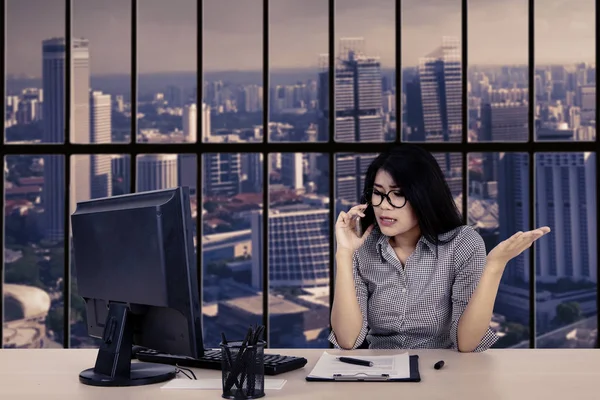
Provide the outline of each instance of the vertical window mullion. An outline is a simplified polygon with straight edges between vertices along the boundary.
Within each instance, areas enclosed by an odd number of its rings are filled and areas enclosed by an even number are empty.
[[[402,53],[401,48],[402,40],[401,23],[402,19],[401,6],[401,0],[396,0],[395,3],[395,78],[395,94],[396,116],[396,142],[398,143],[402,141],[402,85]]]
[[[336,177],[334,161],[335,157],[334,147],[335,123],[335,22],[335,0],[328,0],[328,108],[328,116],[324,116],[328,122],[328,145],[330,152],[328,155],[329,175],[329,197],[330,195],[329,208],[330,215],[329,222],[329,263],[330,311],[333,306],[335,283],[335,244],[335,223],[336,219],[335,210],[336,198],[335,187]],[[333,344],[329,342],[329,347],[333,349]]]
[[[596,216],[600,215],[600,164],[598,158],[598,151],[595,152],[596,182]],[[594,5],[595,13],[595,33],[594,37],[597,37],[599,20],[598,15],[598,6]],[[596,289],[597,295],[596,305],[598,311],[600,305],[600,290]],[[599,41],[595,38],[595,59],[598,60],[598,45]],[[597,313],[597,332],[600,332],[600,320],[599,311]],[[595,119],[597,122],[599,117],[600,116],[597,103],[596,102]],[[596,85],[595,92],[597,97],[599,86],[598,79],[596,76],[595,81]],[[600,248],[600,236],[596,233],[597,244],[596,249]],[[596,280],[600,273],[600,263],[596,262],[597,269]],[[600,341],[597,336],[595,347],[600,349]],[[597,133],[595,134],[596,148],[598,148],[598,143],[599,141]],[[596,72],[598,67],[596,63]]]
[[[130,159],[130,193],[135,193],[137,188],[137,156],[139,153],[137,144],[137,100],[138,96],[137,89],[137,82],[138,78],[137,69],[137,38],[138,0],[131,0],[131,57],[130,64],[131,68],[130,75],[131,82],[130,95],[130,112],[131,116],[130,137],[131,148]]]
[[[467,161],[468,139],[468,76],[468,13],[468,0],[461,0],[461,71],[462,77],[461,81],[462,97],[461,103],[462,115],[462,149],[461,153],[462,165],[462,215],[464,224],[469,224],[468,209],[468,165]]]
[[[4,235],[0,235],[3,237],[1,246],[0,247],[0,318],[2,323],[0,325],[0,337],[3,338],[4,312],[3,300],[4,292],[4,263],[5,257],[4,252],[5,240]],[[6,69],[6,63],[4,59],[0,67],[0,71],[2,78],[2,101],[1,99],[2,110],[6,110],[6,93],[5,89]],[[4,232],[5,228],[4,214],[5,204],[5,196],[4,179],[2,179],[0,183],[0,196],[2,196],[2,202],[3,212],[0,213],[0,232]],[[5,16],[2,20],[2,28],[0,34],[1,43],[6,44],[6,18],[7,20],[6,4],[5,0],[1,0],[1,6]],[[4,134],[4,138],[0,142],[0,153],[2,155],[2,161],[6,160],[6,137]]]
[[[263,228],[262,232],[263,272],[262,280],[263,286],[263,315],[264,335],[268,347],[270,342],[269,315],[269,256],[268,249],[269,245],[268,241],[269,215],[269,164],[268,160],[269,154],[266,150],[263,154],[263,207],[262,218]],[[263,144],[267,144],[269,140],[269,0],[263,0],[262,4],[263,10],[263,43],[262,47],[263,57],[263,138]]]
[[[528,70],[529,74],[528,81],[529,108],[528,117],[528,133],[527,152],[529,159],[529,166],[528,170],[529,180],[529,201],[528,203],[529,215],[528,221],[529,225],[529,229],[533,229],[535,221],[534,215],[535,211],[535,178],[534,174],[535,154],[534,150],[535,146],[535,55],[534,45],[535,0],[528,0],[528,17],[529,21],[528,26]],[[529,258],[529,348],[535,348],[536,326],[536,294],[535,285],[536,281],[535,270],[535,245],[530,247]]]
[[[202,232],[203,228],[202,212],[203,202],[202,177],[203,171],[202,167],[203,163],[202,145],[200,144],[203,140],[203,120],[204,116],[203,105],[203,88],[204,86],[203,75],[203,2],[202,0],[197,3],[197,42],[196,99],[196,142],[195,146],[196,152],[196,252],[196,260],[199,303],[202,310],[203,300],[203,286],[202,265],[203,257],[201,240],[203,236]],[[203,317],[202,313],[200,313],[201,322]]]
[[[71,149],[72,107],[72,70],[73,66],[72,59],[72,20],[71,16],[72,12],[72,0],[65,0],[65,45],[64,74],[64,92],[63,113],[64,139],[65,153],[63,154],[64,160],[64,180],[65,184],[64,209],[64,223],[63,228],[64,240],[64,244],[63,302],[63,347],[68,349],[70,342],[70,296],[71,292],[70,287],[70,263],[71,259],[70,248],[70,194],[71,157],[72,147]]]

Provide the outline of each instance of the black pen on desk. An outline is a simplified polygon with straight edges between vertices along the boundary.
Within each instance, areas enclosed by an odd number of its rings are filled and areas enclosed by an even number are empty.
[[[372,361],[359,359],[347,357],[339,357],[338,360],[345,363],[353,364],[358,365],[371,367],[373,366],[373,362]]]

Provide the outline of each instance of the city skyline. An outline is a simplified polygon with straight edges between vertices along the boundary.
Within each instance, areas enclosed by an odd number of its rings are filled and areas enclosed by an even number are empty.
[[[249,71],[262,69],[262,2],[258,0],[235,1],[229,1],[204,1],[204,72],[232,70]],[[148,38],[138,43],[138,73],[145,73],[196,70],[197,29],[195,1],[187,0],[179,7],[165,7],[155,0],[147,0],[138,5],[138,38]],[[470,0],[468,12],[469,65],[500,64],[522,64],[527,62],[527,9],[525,0],[511,0],[511,6],[480,0]],[[554,63],[593,62],[595,49],[594,4],[588,0],[565,3],[560,0],[555,0],[536,6],[535,34],[536,64]],[[302,3],[302,7],[291,0],[286,0],[270,6],[270,68],[316,68],[319,54],[327,50],[327,10],[316,0]],[[130,35],[130,4],[117,0],[108,0],[107,7],[100,8],[89,0],[73,0],[73,36],[84,36],[93,44],[91,74],[99,75],[130,72],[130,40],[122,40]],[[41,75],[38,66],[41,61],[39,45],[43,39],[64,36],[64,0],[8,0],[7,5],[7,74]],[[402,63],[406,66],[416,65],[419,58],[438,46],[440,36],[460,36],[460,3],[431,0],[427,2],[402,2]],[[355,0],[337,0],[335,37],[362,36],[368,44],[369,54],[381,57],[382,68],[394,68],[395,53],[394,1],[372,1],[367,8]],[[157,53],[178,55],[176,64],[168,57],[156,57]],[[298,38],[291,47],[288,38]],[[380,24],[383,14],[389,23]],[[235,62],[231,61],[231,53],[236,53]],[[589,54],[588,60],[582,59],[581,54]],[[32,7],[40,11],[31,14]]]
[[[84,309],[73,274],[69,291],[61,289],[69,227],[63,214],[81,200],[142,191],[189,185],[196,250],[201,251],[204,339],[211,347],[217,346],[221,330],[229,336],[243,334],[244,325],[262,317],[262,296],[268,296],[270,346],[289,347],[328,347],[330,294],[329,251],[335,249],[335,236],[329,229],[331,220],[360,201],[364,188],[364,174],[376,154],[324,153],[320,144],[334,134],[335,142],[394,142],[399,129],[403,141],[424,142],[460,141],[464,128],[468,129],[468,141],[522,142],[527,139],[530,116],[535,122],[536,140],[595,141],[596,69],[579,58],[552,67],[535,64],[534,82],[529,82],[530,69],[500,60],[504,53],[496,40],[514,48],[515,61],[527,62],[527,48],[510,42],[527,33],[525,12],[502,26],[492,23],[470,32],[469,65],[460,63],[460,2],[413,1],[403,6],[403,50],[418,49],[418,57],[430,56],[413,71],[402,58],[402,76],[395,77],[394,41],[379,40],[394,24],[394,1],[374,1],[367,10],[358,0],[337,0],[335,44],[348,51],[340,52],[331,88],[328,71],[319,71],[311,52],[322,52],[327,43],[327,2],[285,5],[290,1],[271,1],[271,65],[293,65],[290,74],[271,66],[267,83],[260,72],[196,71],[195,60],[195,0],[178,1],[179,8],[161,13],[157,0],[140,0],[138,58],[138,91],[131,96],[129,70],[125,78],[93,78],[115,58],[128,68],[131,54],[126,44],[118,49],[107,48],[109,42],[130,42],[127,27],[116,17],[99,18],[102,7],[88,0],[73,0],[72,104],[64,104],[65,40],[44,34],[34,52],[43,54],[43,80],[6,81],[5,143],[42,143],[61,142],[67,126],[73,143],[89,143],[89,154],[71,155],[69,171],[65,171],[67,154],[5,156],[5,274],[2,287],[7,298],[17,298],[13,287],[44,289],[49,299],[35,321],[22,320],[16,306],[4,317],[5,346],[21,347],[33,323],[41,334],[24,345],[83,347],[98,345],[87,335]],[[554,234],[536,249],[532,276],[526,252],[506,267],[490,326],[502,337],[497,347],[529,347],[529,330],[535,330],[535,347],[592,347],[598,331],[584,335],[597,314],[596,190],[596,153],[542,153],[535,150],[530,160],[525,144],[509,153],[473,153],[465,143],[466,165],[460,152],[433,152],[458,208],[482,237],[488,251],[518,230],[529,230],[529,208],[533,206],[535,222],[550,226]],[[226,12],[216,0],[207,0],[204,66],[262,66],[262,53],[251,46],[262,46],[262,0],[229,1]],[[93,143],[139,142],[151,143],[260,142],[266,134],[269,142],[312,142],[314,152],[168,154],[94,155]],[[470,0],[469,20],[490,20],[503,11],[483,0]],[[122,11],[122,18],[130,18],[128,1],[110,0],[111,12]],[[473,62],[472,55],[493,53],[494,69]],[[169,64],[167,73],[148,76],[144,68]],[[546,32],[537,38],[550,46],[563,37]],[[536,6],[536,14],[553,14],[548,4],[567,4],[555,1]],[[137,131],[131,131],[132,102],[137,102]],[[529,115],[530,83],[534,91],[535,114]],[[575,324],[580,328],[576,340],[564,329]],[[63,295],[71,295],[71,310],[64,310]],[[48,0],[61,14],[64,0]],[[33,0],[26,4],[37,4],[36,17],[47,3]],[[529,305],[535,296],[535,318],[530,320]],[[480,53],[476,46],[483,41],[492,49]],[[577,20],[567,28],[577,32],[583,25]],[[535,185],[534,199],[529,198],[529,180]],[[409,35],[412,26],[428,35]],[[71,177],[67,196],[64,186],[66,173]],[[526,10],[526,1],[508,0]],[[64,107],[71,107],[70,121],[65,120]],[[187,73],[182,69],[190,59],[194,65]],[[161,47],[166,37],[173,44],[167,49]],[[462,104],[468,104],[465,128]],[[269,287],[263,287],[263,275],[268,274]],[[135,176],[130,169],[130,161],[137,163]],[[263,203],[263,191],[268,191],[268,204]],[[267,253],[262,242],[267,228]],[[396,92],[396,81],[402,78],[402,87]],[[539,30],[553,27],[538,23]],[[536,292],[528,290],[533,279]],[[468,179],[463,189],[464,168]],[[92,35],[95,28],[105,36]],[[334,156],[333,172],[328,160]],[[200,172],[202,187],[196,187]],[[235,44],[233,37],[245,37]],[[335,108],[329,109],[331,95]]]

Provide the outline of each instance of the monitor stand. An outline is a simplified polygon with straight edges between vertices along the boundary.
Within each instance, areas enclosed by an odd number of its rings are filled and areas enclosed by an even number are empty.
[[[176,370],[174,366],[151,363],[131,362],[131,357],[133,337],[133,321],[128,305],[124,303],[110,302],[108,314],[105,325],[102,340],[96,360],[95,367],[82,371],[79,376],[80,383],[94,386],[135,386],[152,384],[166,381],[176,377]]]

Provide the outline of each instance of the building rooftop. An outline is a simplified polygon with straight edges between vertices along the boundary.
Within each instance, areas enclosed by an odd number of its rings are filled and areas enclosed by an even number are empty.
[[[309,310],[309,309],[285,299],[277,296],[269,295],[269,315],[295,314],[299,313],[303,313]],[[224,303],[233,308],[236,308],[250,314],[262,315],[263,299],[262,295],[258,295],[254,296],[248,296],[226,301]]]
[[[51,300],[49,295],[42,289],[32,286],[17,284],[4,284],[4,297],[11,299],[18,303],[22,308],[24,319],[29,319],[34,318],[45,317],[50,309],[51,305]]]

